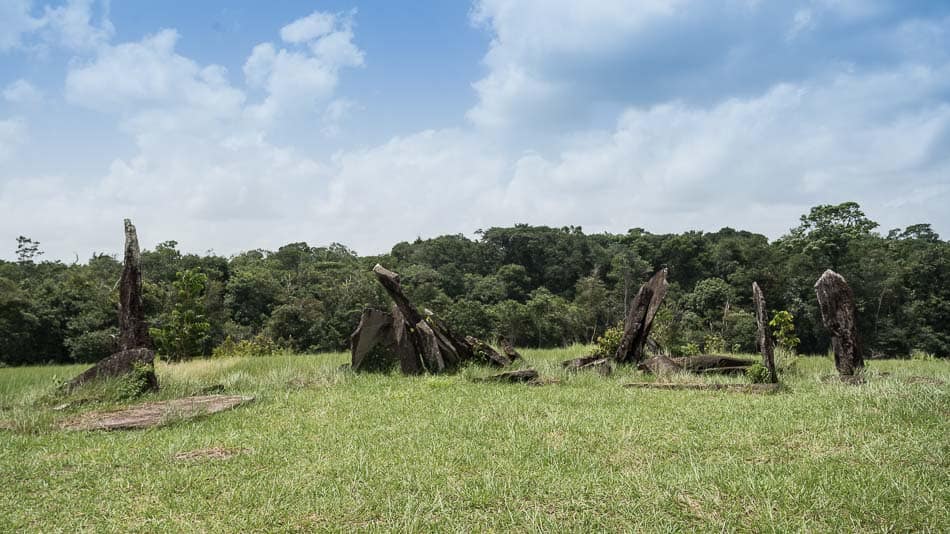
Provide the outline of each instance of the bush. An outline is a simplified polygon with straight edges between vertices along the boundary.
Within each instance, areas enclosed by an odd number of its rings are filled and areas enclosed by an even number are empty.
[[[936,356],[933,354],[920,349],[913,349],[910,354],[910,360],[927,361],[931,361],[936,360]]]
[[[745,373],[746,377],[753,383],[769,383],[769,373],[765,366],[760,363],[755,363],[748,368]]]
[[[706,335],[703,342],[703,348],[706,354],[721,354],[725,352],[725,341],[721,336],[713,334],[714,335]]]
[[[695,356],[700,354],[700,349],[698,345],[694,343],[687,343],[679,347],[679,354],[683,356]]]
[[[616,352],[620,344],[623,334],[623,325],[616,325],[605,330],[603,334],[597,338],[595,349],[593,354],[601,358],[612,357]]]
[[[260,334],[250,339],[236,341],[229,335],[222,344],[214,349],[212,356],[216,358],[239,357],[247,357],[268,356],[277,353],[277,345],[272,339],[262,334]]]

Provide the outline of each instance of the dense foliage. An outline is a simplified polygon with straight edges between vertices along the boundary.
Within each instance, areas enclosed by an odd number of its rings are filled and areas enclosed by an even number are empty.
[[[522,225],[479,231],[475,241],[458,234],[400,243],[384,256],[361,257],[344,246],[312,247],[305,243],[287,244],[276,251],[252,250],[229,258],[180,253],[172,240],[142,252],[146,308],[159,352],[173,359],[209,354],[224,342],[263,341],[294,352],[343,350],[364,306],[390,307],[369,269],[377,262],[400,273],[408,295],[420,306],[434,310],[460,332],[488,339],[504,335],[518,345],[547,347],[595,340],[623,318],[630,298],[653,271],[668,266],[671,286],[655,326],[655,339],[671,353],[753,349],[755,327],[751,299],[751,282],[760,283],[772,311],[786,311],[774,326],[788,334],[782,341],[805,353],[825,353],[830,341],[822,325],[812,285],[824,270],[832,267],[848,279],[856,293],[861,333],[872,356],[905,356],[913,352],[950,356],[950,245],[923,223],[881,234],[855,203],[814,207],[789,233],[771,244],[765,236],[727,228],[711,233],[653,234],[638,228],[621,235],[605,234],[585,235],[579,227],[554,228]],[[114,257],[96,253],[86,264],[39,261],[40,243],[20,237],[15,262],[0,261],[0,363],[9,365],[46,362],[94,361],[113,351],[117,330],[117,289],[121,265]]]

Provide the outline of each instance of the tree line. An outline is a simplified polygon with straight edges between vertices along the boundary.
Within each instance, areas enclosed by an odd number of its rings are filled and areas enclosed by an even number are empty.
[[[760,234],[726,228],[713,232],[688,231],[680,234],[654,234],[638,227],[623,234],[585,234],[580,227],[512,226],[477,231],[475,240],[456,234],[396,244],[388,254],[362,257],[340,243],[324,247],[292,242],[275,251],[251,250],[229,257],[180,253],[176,241],[166,241],[142,253],[143,286],[146,311],[158,353],[168,360],[207,355],[241,344],[299,352],[343,351],[364,307],[389,308],[387,297],[370,273],[375,262],[400,273],[406,293],[417,305],[436,311],[452,329],[487,340],[503,336],[519,346],[548,347],[593,340],[624,319],[627,304],[640,286],[657,269],[668,267],[670,288],[653,330],[655,340],[669,353],[754,351],[755,321],[752,312],[751,283],[759,282],[780,328],[793,329],[801,353],[825,353],[830,339],[822,325],[812,284],[828,267],[846,276],[855,292],[860,332],[871,357],[905,357],[913,353],[950,356],[950,246],[925,223],[881,233],[855,202],[813,207],[787,234],[772,242]],[[93,362],[111,353],[116,345],[119,262],[113,255],[95,254],[84,264],[41,260],[41,244],[23,236],[17,240],[16,261],[0,261],[0,364],[15,365],[54,362]]]

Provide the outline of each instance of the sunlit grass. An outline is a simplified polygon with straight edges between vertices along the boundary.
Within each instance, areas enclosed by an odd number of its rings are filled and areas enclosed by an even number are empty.
[[[834,369],[828,358],[799,358],[784,376],[787,387],[782,393],[764,396],[716,392],[631,390],[621,384],[653,379],[627,368],[609,377],[563,371],[558,362],[588,353],[585,346],[546,351],[524,350],[525,360],[553,382],[544,387],[476,382],[495,370],[474,366],[452,376],[403,377],[396,374],[355,374],[339,367],[349,359],[343,354],[211,360],[157,366],[163,390],[139,400],[154,400],[208,392],[255,395],[253,404],[209,417],[143,431],[119,432],[67,432],[56,429],[59,421],[82,412],[125,404],[107,383],[63,400],[54,393],[56,383],[81,371],[83,366],[0,369],[0,476],[0,531],[285,531],[289,530],[530,531],[950,531],[947,503],[950,498],[950,364],[942,361],[872,361],[866,385],[848,386],[829,379]],[[236,451],[231,458],[175,460],[176,454],[214,448]],[[743,378],[673,376],[670,380],[742,382]],[[74,404],[56,411],[66,399]]]

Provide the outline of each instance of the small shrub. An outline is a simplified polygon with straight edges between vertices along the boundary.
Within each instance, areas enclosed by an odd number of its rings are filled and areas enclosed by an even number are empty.
[[[269,356],[277,353],[278,348],[275,342],[269,337],[262,334],[258,334],[252,338],[238,341],[229,336],[217,347],[213,351],[212,356],[216,358],[239,357],[246,357]]]
[[[597,338],[594,353],[598,357],[603,358],[612,357],[616,352],[620,344],[623,334],[623,325],[616,325],[605,330],[603,334]]]
[[[745,373],[746,377],[753,383],[769,383],[769,373],[765,366],[757,362],[748,368]]]
[[[700,354],[700,349],[698,345],[694,343],[686,343],[685,345],[681,345],[678,352],[683,356],[695,356]]]
[[[138,363],[134,363],[132,372],[120,379],[116,393],[116,397],[120,400],[124,400],[136,398],[146,392],[149,386],[149,376],[153,369],[148,365]]]
[[[725,341],[720,335],[706,335],[702,344],[704,349],[707,354],[720,354],[725,352]]]
[[[773,337],[779,345],[788,349],[794,351],[800,343],[800,339],[795,334],[794,315],[787,311],[783,310],[777,312],[769,322],[769,326],[773,327]]]
[[[920,349],[913,349],[910,354],[910,359],[920,361],[932,361],[936,360],[936,356],[933,354]]]

